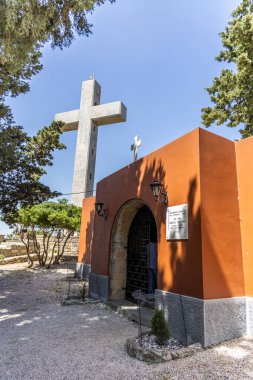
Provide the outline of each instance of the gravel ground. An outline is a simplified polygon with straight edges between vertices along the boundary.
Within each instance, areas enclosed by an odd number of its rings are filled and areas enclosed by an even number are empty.
[[[54,379],[79,380],[130,379],[142,380],[149,379],[173,380],[184,379],[190,380],[223,379],[253,379],[253,340],[242,339],[200,352],[190,357],[158,365],[149,365],[129,357],[125,351],[124,344],[127,338],[137,335],[137,327],[132,323],[121,317],[102,304],[61,306],[60,301],[67,295],[68,283],[65,275],[71,271],[63,266],[47,270],[34,271],[26,269],[24,264],[13,264],[0,267],[0,379],[8,380],[31,379],[41,380]]]

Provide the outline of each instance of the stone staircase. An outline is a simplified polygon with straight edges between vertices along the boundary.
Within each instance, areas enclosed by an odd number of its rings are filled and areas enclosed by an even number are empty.
[[[109,306],[116,312],[132,321],[139,323],[139,307],[137,304],[124,300],[120,301],[108,301],[107,304]],[[154,309],[145,306],[141,306],[141,325],[148,327],[150,327],[151,320],[154,314]]]

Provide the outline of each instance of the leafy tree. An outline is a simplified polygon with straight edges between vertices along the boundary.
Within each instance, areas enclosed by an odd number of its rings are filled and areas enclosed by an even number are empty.
[[[51,192],[49,188],[40,182],[40,177],[45,174],[44,165],[52,166],[52,152],[56,149],[63,149],[64,147],[59,140],[61,129],[61,123],[53,123],[39,131],[34,137],[30,137],[26,134],[21,126],[14,125],[10,108],[4,103],[7,96],[15,97],[20,94],[29,91],[29,81],[33,75],[37,74],[43,67],[40,61],[42,55],[41,51],[45,43],[51,43],[52,48],[59,47],[60,49],[70,46],[76,35],[83,35],[88,36],[91,32],[92,25],[87,22],[87,15],[93,12],[96,6],[104,4],[107,0],[18,0],[14,1],[2,0],[0,4],[0,216],[11,225],[18,207],[41,202],[59,194],[55,192]],[[115,0],[109,0],[111,4]]]
[[[14,97],[19,94],[29,91],[29,81],[33,75],[37,74],[43,67],[40,61],[42,55],[41,50],[45,43],[51,42],[52,48],[58,47],[61,48],[70,46],[76,35],[81,35],[90,36],[92,25],[87,22],[87,15],[93,12],[96,6],[104,4],[107,0],[25,0],[27,1],[19,0],[14,1],[6,0],[0,1],[0,116],[6,116],[9,110],[4,103],[4,99],[8,94]],[[116,0],[108,0],[113,3]]]
[[[27,252],[29,267],[32,267],[34,261],[32,253],[36,253],[38,261],[40,266],[46,266],[48,269],[52,263],[59,264],[60,259],[64,253],[67,242],[72,234],[80,229],[81,215],[81,208],[67,203],[67,200],[62,200],[57,202],[47,202],[32,206],[33,207],[24,207],[20,209],[16,218],[16,222],[19,227],[20,235],[22,242],[25,244]],[[42,235],[42,243],[38,243],[38,235]]]
[[[241,4],[235,10],[232,14],[232,19],[229,21],[225,31],[220,34],[224,48],[216,58],[220,62],[225,62],[232,65],[231,69],[226,69],[222,70],[220,76],[214,78],[212,86],[207,88],[211,102],[215,104],[211,107],[202,108],[202,122],[206,127],[210,127],[214,123],[220,125],[225,123],[229,127],[234,127],[242,125],[240,131],[242,138],[248,137],[253,135],[253,0],[242,0]]]
[[[42,202],[61,194],[51,190],[46,186],[40,182],[42,175],[46,174],[44,166],[52,166],[53,159],[52,152],[56,149],[63,149],[66,147],[60,141],[61,129],[63,124],[60,122],[54,122],[49,126],[38,131],[35,136],[29,137],[20,126],[0,126],[0,213],[3,220],[11,225],[15,219],[15,215],[19,207],[30,205]]]

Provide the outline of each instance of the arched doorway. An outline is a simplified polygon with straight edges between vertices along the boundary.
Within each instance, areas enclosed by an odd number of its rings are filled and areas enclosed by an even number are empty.
[[[133,301],[132,293],[138,289],[147,294],[150,290],[150,282],[149,265],[150,258],[148,252],[148,247],[150,242],[157,243],[157,233],[155,220],[151,211],[145,204],[137,212],[131,224],[128,237],[127,254],[127,267],[126,290],[126,299],[132,301]]]
[[[143,212],[146,216],[144,217],[147,218],[145,227],[141,222],[142,228],[142,235],[146,230],[146,240],[137,238],[138,244],[142,242],[143,245],[147,245],[149,241],[153,240],[157,241],[157,232],[155,220],[152,213],[147,205],[142,200],[134,199],[123,205],[119,211],[115,219],[112,230],[111,239],[110,262],[109,273],[110,271],[110,300],[122,300],[126,298],[126,287],[129,282],[127,273],[129,273],[128,268],[129,264],[131,265],[131,259],[128,260],[128,246],[132,239],[129,240],[130,232],[134,237],[134,230],[137,231],[134,227],[132,228],[132,223],[137,224],[133,221],[140,219]],[[151,226],[147,230],[147,223]]]

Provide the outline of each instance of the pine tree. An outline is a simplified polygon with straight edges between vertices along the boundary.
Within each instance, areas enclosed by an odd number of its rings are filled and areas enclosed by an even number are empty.
[[[66,148],[60,141],[60,137],[63,123],[59,122],[53,122],[50,126],[45,127],[38,131],[36,135],[32,137],[28,136],[20,126],[0,126],[0,217],[7,223],[11,225],[17,213],[19,207],[36,204],[42,202],[61,194],[56,191],[51,191],[49,187],[41,183],[41,177],[46,174],[45,167],[52,166],[53,158],[52,153],[56,150],[60,150]]]
[[[8,113],[8,108],[4,103],[5,96],[14,96],[29,91],[29,81],[33,75],[37,74],[43,67],[40,61],[42,48],[47,42],[51,43],[52,48],[62,48],[70,46],[76,35],[83,36],[89,36],[92,32],[92,26],[87,19],[87,15],[93,12],[96,6],[104,4],[107,0],[17,0],[13,1],[7,0],[0,1],[0,118],[4,116]],[[116,0],[109,0],[108,1],[113,2]]]
[[[253,135],[253,0],[242,0],[241,4],[235,10],[224,32],[220,33],[224,48],[215,59],[220,62],[226,62],[233,67],[222,70],[220,75],[214,78],[212,86],[207,89],[211,101],[214,105],[202,109],[202,123],[208,128],[214,123],[218,125],[226,124],[229,127],[243,126],[239,131],[243,138]]]
[[[44,167],[52,164],[52,152],[56,149],[63,149],[64,145],[60,143],[61,128],[63,124],[54,122],[50,125],[41,129],[35,136],[29,137],[22,127],[15,125],[10,108],[4,103],[7,96],[15,97],[29,91],[29,80],[43,68],[40,60],[42,55],[41,51],[45,43],[50,42],[52,48],[62,48],[70,46],[76,35],[83,36],[89,36],[92,32],[92,26],[87,20],[87,15],[93,12],[96,6],[104,4],[106,0],[3,0],[0,3],[0,215],[7,223],[11,224],[15,218],[19,207],[40,203],[60,194],[59,192],[52,191],[40,182],[42,175],[46,173]],[[107,0],[112,3],[116,0]]]
[[[155,312],[153,317],[151,321],[151,333],[156,336],[157,340],[160,345],[164,344],[169,338],[169,331],[165,320],[163,311],[158,309],[155,309]]]

